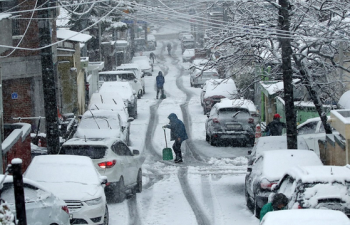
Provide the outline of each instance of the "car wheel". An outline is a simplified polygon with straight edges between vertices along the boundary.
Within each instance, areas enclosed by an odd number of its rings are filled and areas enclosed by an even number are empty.
[[[260,219],[260,214],[261,208],[258,206],[256,201],[254,201],[254,214],[256,218]]]
[[[211,136],[209,136],[209,142],[211,146],[217,146],[217,142],[216,138],[215,138]]]
[[[109,223],[109,214],[107,204],[105,207],[104,221],[103,225],[108,225]]]
[[[120,203],[124,201],[126,197],[125,188],[123,177],[121,177],[119,181],[116,186],[114,194],[114,199],[116,203]]]
[[[137,176],[137,183],[135,187],[135,192],[137,193],[141,193],[142,191],[142,170],[140,169]]]
[[[252,210],[253,207],[251,206],[253,206],[248,193],[246,189],[245,191],[245,196],[247,208],[250,210]]]
[[[208,134],[206,134],[206,141],[209,142],[209,138],[210,139]]]
[[[146,94],[145,89],[145,87],[143,87],[143,95]]]
[[[206,109],[203,107],[203,114],[206,115],[207,113]]]
[[[190,86],[193,87],[193,85],[190,81]]]

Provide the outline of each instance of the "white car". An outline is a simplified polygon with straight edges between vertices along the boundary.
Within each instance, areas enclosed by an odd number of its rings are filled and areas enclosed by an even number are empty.
[[[131,85],[127,82],[104,82],[100,88],[98,92],[102,95],[110,95],[115,96],[119,95],[123,100],[128,110],[129,116],[133,117],[135,120],[137,117],[137,99],[135,91],[132,89]]]
[[[121,115],[117,112],[110,110],[87,110],[83,115],[78,126],[74,137],[79,138],[96,138],[115,137],[119,138],[125,142],[125,143],[129,144],[130,138],[130,120],[126,123],[122,120]]]
[[[179,36],[178,37],[180,41],[181,41],[184,35],[191,35],[189,31],[181,31],[180,33],[179,31]]]
[[[191,75],[190,76],[190,86],[193,87],[199,87],[205,84],[206,81],[212,79],[218,79],[219,77],[218,71],[214,68],[210,68],[212,69],[205,69],[207,70],[199,69],[195,69]]]
[[[262,154],[267,151],[276,150],[282,150],[287,149],[287,140],[286,136],[265,136],[259,138],[253,148],[253,149],[248,151],[248,165],[252,165],[253,161]],[[303,137],[298,137],[297,140],[298,141],[297,145],[299,150],[310,150],[309,147]]]
[[[125,121],[127,121],[129,116],[127,108],[128,104],[128,102],[123,100],[123,98],[119,95],[115,93],[107,93],[103,94],[99,93],[93,93],[90,99],[88,107],[89,110],[109,110],[116,111],[122,116]]]
[[[194,36],[192,34],[188,34],[186,33],[182,35],[181,40],[182,41],[194,41]]]
[[[195,49],[187,49],[183,52],[182,57],[183,62],[187,62],[191,61],[191,60],[195,55]]]
[[[318,144],[318,140],[323,140],[323,142],[326,138],[325,130],[321,120],[320,117],[314,117],[316,118],[311,118],[307,120],[303,123],[297,126],[298,134],[298,136],[303,137],[307,143],[310,149],[313,149],[316,153],[316,154],[320,155],[319,145]]]
[[[99,87],[101,87],[104,82],[112,81],[127,82],[129,83],[137,95],[139,99],[142,97],[143,93],[143,85],[141,79],[141,77],[137,77],[133,70],[119,70],[117,71],[107,71],[99,72]]]
[[[150,62],[148,57],[146,56],[136,56],[132,58],[132,62],[133,64],[137,64],[141,69],[141,70],[145,75],[152,76],[153,69]]]
[[[134,72],[136,77],[140,82],[142,87],[142,95],[146,93],[145,90],[145,86],[144,75],[140,67],[136,64],[135,64],[129,63],[131,64],[123,64],[115,69],[118,70],[130,70]]]
[[[144,158],[140,155],[138,150],[130,148],[122,141],[118,138],[92,139],[80,139],[72,138],[63,144],[62,149],[62,153],[69,155],[83,155],[91,158],[97,171],[103,176],[107,176],[109,184],[105,189],[107,197],[116,202],[121,202],[125,199],[127,192],[138,193],[142,191],[142,165]]]
[[[104,191],[104,187],[107,183],[107,178],[100,175],[95,168],[91,159],[85,156],[49,155],[35,156],[24,174],[24,177],[35,181],[54,194],[65,201],[68,207],[71,218],[71,224],[90,224],[97,225],[102,224],[107,225],[109,220],[108,208]]]
[[[260,223],[260,225],[274,225],[278,224],[289,225],[350,225],[350,221],[346,215],[341,212],[337,211],[320,209],[304,209],[302,210],[282,210],[270,212],[266,214]]]
[[[69,210],[67,205],[64,201],[48,191],[38,183],[24,177],[23,182],[23,186],[25,198],[26,216],[28,225],[44,224],[51,225],[57,224],[64,225],[70,225]],[[4,181],[3,186],[1,190],[1,198],[5,200],[13,214],[16,215],[15,199],[14,195],[13,178],[12,176],[7,176]],[[1,181],[5,175],[0,175],[0,179]]]

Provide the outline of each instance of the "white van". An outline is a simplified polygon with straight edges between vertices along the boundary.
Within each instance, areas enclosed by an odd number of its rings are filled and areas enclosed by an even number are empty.
[[[129,64],[122,64],[115,69],[118,71],[133,71],[135,73],[136,77],[136,79],[140,80],[142,87],[143,92],[142,95],[145,94],[145,88],[144,75],[140,67],[136,64],[132,63],[127,63]]]
[[[143,89],[141,79],[138,79],[136,75],[133,71],[129,70],[125,70],[121,71],[107,71],[99,72],[99,87],[101,87],[104,82],[114,81],[118,81],[127,82],[131,85],[135,93],[139,99],[140,99],[143,94]]]

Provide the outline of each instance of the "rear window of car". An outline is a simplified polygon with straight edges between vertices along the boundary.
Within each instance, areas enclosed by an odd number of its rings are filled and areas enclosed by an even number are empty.
[[[235,118],[243,118],[250,117],[249,111],[247,109],[241,108],[221,108],[219,111],[219,115],[221,118],[223,117],[227,118],[228,117],[232,118],[235,114]]]
[[[203,72],[203,75],[201,76],[206,77],[218,76],[219,75],[215,72]]]
[[[117,81],[117,75],[115,74],[100,74],[99,77],[99,81]]]
[[[100,159],[104,157],[106,153],[107,147],[103,146],[98,146],[80,145],[74,145],[70,146],[68,145],[62,147],[62,152],[66,154],[67,155],[77,155],[90,157],[92,159]]]

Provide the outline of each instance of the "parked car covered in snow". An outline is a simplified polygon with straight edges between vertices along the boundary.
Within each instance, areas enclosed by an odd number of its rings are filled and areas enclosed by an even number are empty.
[[[135,74],[137,80],[138,80],[142,87],[142,95],[145,94],[145,88],[144,75],[140,67],[136,64],[135,64],[129,63],[131,64],[121,64],[121,66],[117,67],[116,70],[125,71],[133,71]],[[136,83],[135,80],[134,82]],[[136,92],[135,88],[134,89]]]
[[[221,100],[225,98],[232,99],[237,96],[237,89],[235,83],[232,79],[225,79],[227,80],[219,79],[210,79],[205,82],[202,88],[201,94],[200,96],[201,100],[201,104],[203,108],[203,112],[205,116],[206,115],[216,103],[220,102]]]
[[[141,70],[145,75],[152,76],[153,69],[150,62],[148,57],[146,56],[134,56],[132,59],[132,63],[137,64],[141,69]]]
[[[87,156],[91,158],[95,167],[100,174],[104,176],[107,176],[109,184],[105,188],[107,197],[116,202],[121,202],[125,199],[127,192],[134,193],[134,192],[139,193],[142,191],[142,165],[144,158],[140,155],[138,150],[129,147],[121,140],[117,138],[106,138],[104,139],[100,138],[82,139],[73,138],[64,143],[62,147],[63,152],[68,155],[78,155]]]
[[[24,177],[35,181],[54,194],[65,201],[67,205],[72,218],[71,224],[92,224],[96,225],[101,224],[108,224],[109,218],[108,210],[104,188],[107,183],[107,178],[100,175],[96,170],[91,159],[85,156],[57,155],[45,155],[34,157],[30,165],[24,174]]]
[[[260,223],[260,225],[274,225],[278,224],[289,225],[350,225],[350,221],[345,215],[340,212],[336,211],[319,209],[306,209],[302,210],[282,210],[270,212],[265,215],[263,219]]]
[[[107,93],[105,92],[104,94],[98,93],[93,93],[90,99],[88,107],[88,110],[107,110],[116,111],[122,118],[125,123],[127,121],[132,118],[129,118],[129,114],[127,108],[127,104],[128,102],[123,100],[121,96],[113,92],[114,93]]]
[[[314,166],[294,167],[289,169],[278,183],[272,190],[276,193],[283,193],[289,200],[287,207],[289,209],[306,209],[310,208],[319,209],[328,209],[341,211],[349,217],[350,215],[350,197],[348,194],[350,190],[350,165],[346,166]]]
[[[28,225],[44,224],[51,225],[53,224],[68,225],[70,224],[69,210],[66,203],[64,201],[53,194],[36,182],[26,178],[23,178],[23,187],[25,198],[26,217]],[[1,190],[1,197],[7,204],[14,215],[16,215],[16,211],[14,191],[13,178],[12,176],[7,176],[4,181],[3,186]],[[4,175],[0,175],[0,180],[4,179]]]
[[[142,97],[143,93],[143,87],[144,85],[142,81],[142,78],[138,76],[131,70],[119,70],[115,71],[107,71],[99,72],[99,88],[104,82],[115,81],[124,82],[128,82],[136,93],[137,93],[137,97],[140,99]]]
[[[262,154],[267,151],[276,150],[283,150],[287,149],[287,140],[286,136],[266,136],[258,138],[253,148],[253,149],[248,151],[248,165],[252,165],[256,158],[260,156]],[[298,137],[297,140],[297,145],[299,150],[310,150],[309,147],[303,137]]]
[[[321,161],[317,155],[313,151],[297,150],[298,149],[291,150],[285,149],[287,150],[267,151],[261,154],[254,162],[252,166],[248,166],[248,172],[245,178],[245,191],[246,203],[248,208],[252,209],[256,217],[259,218],[261,209],[268,201],[268,197],[272,192],[271,187],[279,181],[287,170],[294,166],[321,166],[323,165]]]
[[[214,68],[210,69],[198,68],[191,73],[190,78],[190,86],[193,87],[200,87],[205,84],[206,81],[212,79],[218,79],[220,78],[217,70]]]
[[[119,138],[129,145],[130,137],[130,121],[123,121],[122,116],[118,112],[110,110],[89,110],[84,113],[79,124],[76,132],[74,137],[79,138],[96,138],[115,137]]]
[[[182,57],[182,61],[185,62],[190,62],[191,60],[195,55],[195,49],[187,49],[183,52]]]
[[[238,143],[242,145],[249,145],[253,146],[255,138],[255,127],[254,120],[251,116],[249,111],[246,107],[234,106],[226,101],[222,102],[216,103],[208,114],[208,118],[205,123],[206,135],[206,140],[212,145],[218,145],[224,142],[233,142]]]
[[[128,82],[104,82],[100,88],[99,93],[102,95],[108,95],[112,94],[112,96],[114,96],[118,95],[123,99],[124,103],[127,107],[129,115],[135,119],[137,118],[137,99],[135,91],[134,92],[132,88]]]

